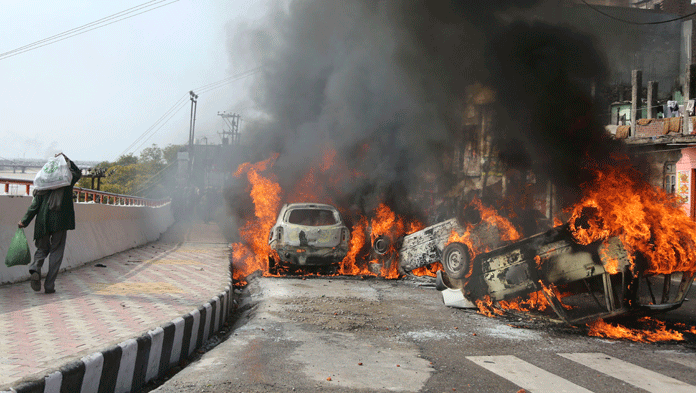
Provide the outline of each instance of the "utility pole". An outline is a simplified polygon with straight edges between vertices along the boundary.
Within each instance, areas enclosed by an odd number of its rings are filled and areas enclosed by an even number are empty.
[[[188,171],[190,176],[192,168],[193,156],[194,128],[195,130],[195,118],[197,106],[197,101],[198,95],[194,94],[194,92],[190,90],[191,110],[190,122],[189,145],[189,156]]]
[[[225,112],[218,112],[218,115],[221,116],[229,128],[229,132],[223,129],[222,136],[222,145],[230,144],[236,146],[240,144],[240,138],[241,134],[239,131],[239,125],[241,116],[238,114],[229,114]],[[231,135],[231,139],[227,140],[227,135]]]

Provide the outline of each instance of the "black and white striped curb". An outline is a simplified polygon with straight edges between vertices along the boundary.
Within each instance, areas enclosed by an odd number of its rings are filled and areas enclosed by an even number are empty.
[[[214,334],[218,332],[231,312],[232,292],[231,286],[227,286],[223,292],[198,308],[137,338],[128,340],[65,365],[58,370],[47,375],[43,379],[25,382],[2,393],[61,393],[65,392],[94,393],[124,393],[136,390],[148,382],[163,375],[170,369],[179,364],[180,360],[188,358]]]

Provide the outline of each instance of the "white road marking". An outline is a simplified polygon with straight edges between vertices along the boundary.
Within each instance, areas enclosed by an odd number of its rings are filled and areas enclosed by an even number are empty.
[[[696,392],[696,387],[675,379],[644,368],[624,361],[601,353],[559,353],[558,355],[575,362],[650,392],[659,393],[669,392],[672,393],[692,393]]]
[[[696,369],[696,357],[692,356],[667,356],[667,359],[671,361],[682,365],[691,368]]]
[[[531,392],[566,393],[592,393],[591,391],[580,386],[511,355],[505,355],[501,356],[468,356],[467,359],[488,370]]]

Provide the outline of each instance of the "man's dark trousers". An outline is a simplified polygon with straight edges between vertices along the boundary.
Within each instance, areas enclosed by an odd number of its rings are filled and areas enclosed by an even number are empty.
[[[63,258],[66,242],[66,229],[48,234],[40,238],[35,240],[36,250],[33,261],[29,266],[29,271],[41,273],[41,269],[46,258],[48,255],[49,261],[48,271],[44,283],[44,289],[50,291],[54,290],[54,286]]]

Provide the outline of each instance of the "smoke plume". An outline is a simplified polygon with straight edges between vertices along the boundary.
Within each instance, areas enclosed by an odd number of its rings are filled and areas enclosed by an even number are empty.
[[[585,161],[607,159],[619,146],[606,138],[596,115],[596,105],[592,97],[592,87],[599,88],[606,75],[603,57],[589,38],[567,27],[538,20],[533,7],[558,7],[536,1],[457,1],[367,0],[337,1],[309,0],[275,4],[261,23],[234,30],[230,56],[264,66],[251,94],[262,119],[245,128],[244,133],[254,138],[252,160],[266,159],[274,152],[281,153],[274,168],[283,190],[291,190],[307,171],[318,162],[327,147],[335,148],[346,166],[362,175],[331,190],[333,200],[365,213],[385,199],[400,214],[423,217],[432,207],[432,200],[422,195],[441,194],[453,186],[450,154],[453,144],[471,137],[465,123],[465,114],[472,86],[485,86],[495,93],[491,126],[493,148],[506,168],[533,169],[540,175],[547,175],[568,196],[583,178]]]

